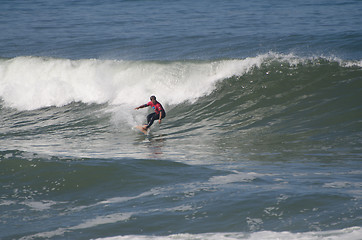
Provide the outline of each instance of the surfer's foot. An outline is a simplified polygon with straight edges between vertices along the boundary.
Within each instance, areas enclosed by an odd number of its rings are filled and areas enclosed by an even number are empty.
[[[145,126],[144,124],[143,129],[147,131],[148,130],[148,126],[146,124]]]

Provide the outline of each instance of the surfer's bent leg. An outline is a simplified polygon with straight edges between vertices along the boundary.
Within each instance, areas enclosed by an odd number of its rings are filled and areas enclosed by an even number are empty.
[[[147,123],[146,129],[147,129],[152,125],[155,120],[159,118],[159,115],[155,113],[152,113],[147,116],[147,120],[148,124]]]
[[[148,123],[146,127],[145,128],[147,129],[152,125],[154,121],[160,118],[160,115],[155,113],[156,112],[149,114],[147,117],[147,121]],[[166,114],[163,110],[161,119],[165,118]]]

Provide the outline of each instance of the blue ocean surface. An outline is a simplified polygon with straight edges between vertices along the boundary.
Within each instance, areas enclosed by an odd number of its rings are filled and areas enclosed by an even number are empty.
[[[189,1],[133,0],[113,1],[43,1],[2,0],[0,7],[0,239],[299,239],[362,239],[362,2],[357,0],[323,0]],[[146,123],[146,117],[153,109],[134,109],[148,102],[151,95],[155,95],[168,114],[160,125],[156,120],[146,136],[135,127]]]
[[[18,56],[46,56],[62,58],[81,59],[94,58],[132,60],[169,60],[231,58],[244,58],[272,51],[280,53],[296,53],[300,55],[335,55],[345,59],[361,60],[361,1],[322,0],[268,1],[263,0],[251,1],[232,0],[228,1],[186,1],[94,1],[7,1],[1,1],[1,57],[11,58]]]

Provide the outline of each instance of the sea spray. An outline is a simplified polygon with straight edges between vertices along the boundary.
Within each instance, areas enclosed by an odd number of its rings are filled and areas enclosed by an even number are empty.
[[[63,106],[72,102],[95,103],[99,104],[106,103],[113,105],[132,104],[142,102],[151,95],[154,94],[166,104],[172,105],[187,101],[193,102],[199,98],[211,93],[215,88],[215,82],[234,76],[241,76],[254,67],[258,67],[269,58],[279,58],[279,56],[273,53],[244,59],[205,61],[176,61],[172,62],[146,61],[99,60],[93,59],[76,60],[32,57],[20,57],[0,61],[0,96],[7,106],[22,110],[31,110],[51,106]],[[292,61],[292,57],[284,56],[288,60]]]

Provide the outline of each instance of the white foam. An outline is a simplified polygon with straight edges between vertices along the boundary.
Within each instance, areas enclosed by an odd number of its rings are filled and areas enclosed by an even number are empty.
[[[74,230],[90,228],[100,225],[122,221],[128,220],[132,215],[132,213],[114,213],[116,214],[111,214],[109,215],[96,217],[95,219],[91,219],[86,221],[85,222],[70,228],[68,229],[70,230]]]
[[[88,103],[106,103],[123,106],[134,107],[144,103],[153,93],[165,104],[176,104],[186,101],[194,101],[200,97],[210,93],[214,88],[215,83],[220,80],[235,75],[242,75],[253,67],[262,64],[264,56],[240,60],[224,60],[209,62],[175,62],[163,63],[159,62],[99,60],[90,59],[86,60],[76,60],[30,57],[18,57],[13,59],[0,61],[0,97],[6,105],[21,110],[31,110],[51,106],[62,106],[77,101]]]
[[[7,206],[12,205],[17,203],[15,201],[7,200],[1,200],[0,202],[0,206]]]
[[[79,101],[85,103],[107,103],[111,105],[122,106],[130,108],[140,105],[147,101],[150,95],[156,95],[164,105],[173,105],[188,101],[192,102],[212,92],[215,88],[215,82],[234,76],[241,76],[255,67],[260,67],[262,63],[271,60],[285,61],[292,65],[315,60],[317,57],[303,58],[290,54],[280,54],[271,52],[264,54],[244,59],[205,61],[157,62],[137,61],[101,60],[91,59],[77,60],[31,57],[19,57],[7,60],[0,60],[0,97],[6,105],[21,110],[31,110],[51,106],[63,106],[72,102]],[[337,59],[322,58],[327,60],[336,61],[343,66],[361,66],[361,62],[348,62]]]
[[[148,196],[157,195],[160,193],[160,190],[156,188],[154,188],[149,191],[147,191],[136,196],[128,197],[116,197],[110,198],[106,200],[104,200],[94,205],[96,205],[111,204],[124,202],[140,198]]]
[[[353,196],[358,199],[361,199],[362,197],[362,182],[352,182],[334,181],[336,182],[332,182],[323,184],[324,189],[325,188],[346,189],[346,194],[347,192],[352,196]]]
[[[67,232],[70,232],[74,230],[77,230],[90,228],[105,224],[113,223],[121,221],[125,221],[129,219],[132,215],[132,213],[113,213],[115,214],[111,214],[103,216],[99,216],[93,219],[90,219],[78,225],[73,226],[68,228],[59,228],[55,230],[46,232],[38,233],[33,235],[27,236],[21,238],[19,238],[23,240],[27,239],[42,238],[51,238],[55,236],[60,236]]]
[[[51,201],[47,201],[43,200],[45,201],[27,201],[22,204],[24,204],[33,209],[33,210],[40,211],[46,210],[52,208],[50,207],[54,205],[58,203],[57,202]]]
[[[160,240],[173,239],[177,239],[181,240],[183,239],[194,240],[207,239],[214,240],[212,239],[219,240],[246,239],[247,240],[276,240],[274,239],[283,240],[339,240],[360,240],[362,235],[362,231],[361,227],[352,227],[339,230],[326,231],[310,232],[299,233],[283,232],[262,231],[250,233],[233,232],[227,233],[212,233],[190,234],[186,233],[180,234],[176,234],[165,236],[139,235],[134,235],[120,236],[105,238],[99,238],[97,239],[110,240],[115,240],[136,239],[140,240],[147,239]]]
[[[85,209],[90,208],[101,205],[106,205],[120,203],[125,202],[136,199],[148,196],[156,195],[160,194],[160,190],[158,188],[154,188],[148,191],[147,191],[135,196],[119,197],[115,197],[106,199],[91,205],[76,207],[71,210],[74,211],[80,211]]]
[[[346,182],[337,181],[335,182],[326,183],[322,186],[326,188],[348,188],[353,186],[359,188],[357,187],[362,187],[362,183],[358,183]]]
[[[218,176],[214,176],[209,179],[209,183],[215,185],[220,185],[232,183],[243,182],[250,182],[259,177],[263,175],[257,173],[251,172],[244,173],[242,172],[234,171],[234,173],[227,175]]]

